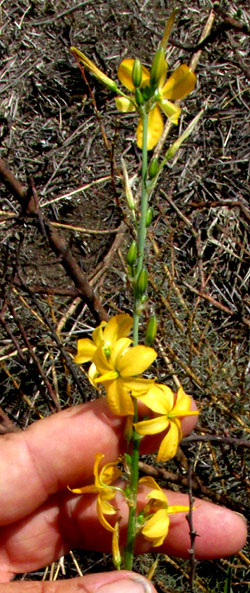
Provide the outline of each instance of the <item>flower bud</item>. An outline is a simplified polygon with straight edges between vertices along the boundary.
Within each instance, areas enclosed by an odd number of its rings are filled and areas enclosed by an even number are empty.
[[[200,118],[203,114],[204,113],[204,109],[202,109],[195,117],[190,123],[178,139],[170,146],[165,155],[164,161],[170,160],[176,153],[179,149],[181,145],[189,136],[193,131]]]
[[[146,333],[145,340],[146,346],[151,346],[153,343],[155,339],[157,331],[157,319],[155,315],[152,315],[150,318],[147,328]]]
[[[129,209],[131,210],[135,210],[135,204],[133,194],[130,185],[130,183],[126,166],[126,164],[123,158],[121,159],[123,172],[124,181],[124,185],[125,193]]]
[[[145,268],[144,267],[141,271],[137,280],[136,287],[136,291],[138,298],[142,298],[146,291],[148,282],[148,277],[147,272]]]
[[[133,266],[135,263],[137,259],[137,245],[135,240],[133,240],[128,251],[127,256],[127,263],[130,265],[128,266]]]
[[[139,88],[136,88],[135,91],[135,97],[137,105],[141,106],[142,105],[144,104],[144,99],[142,93]]]
[[[166,73],[166,67],[165,52],[164,50],[161,46],[157,51],[154,57],[150,75],[150,85],[153,89],[157,88],[158,85],[162,76],[162,75]]]
[[[146,227],[148,228],[150,225],[152,221],[153,217],[153,208],[151,207],[149,208],[148,209],[146,215]]]
[[[151,161],[148,170],[148,175],[150,179],[154,178],[158,173],[159,169],[159,166],[157,157],[154,157]]]
[[[140,87],[141,82],[142,78],[142,68],[140,60],[137,58],[135,58],[132,71],[132,81],[135,87]]]

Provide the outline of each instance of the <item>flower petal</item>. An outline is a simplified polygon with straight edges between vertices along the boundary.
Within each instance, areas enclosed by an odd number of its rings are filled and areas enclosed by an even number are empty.
[[[91,485],[78,488],[73,488],[73,489],[68,486],[67,487],[70,491],[76,494],[89,493],[98,493],[99,491],[99,489],[93,484]]]
[[[157,413],[166,415],[172,410],[174,403],[174,395],[171,389],[164,385],[155,383],[149,390],[145,396],[139,396],[140,401],[145,404],[148,408]]]
[[[117,367],[122,377],[129,377],[141,374],[149,366],[150,366],[157,356],[157,354],[153,348],[147,347],[142,345],[138,345],[129,349],[123,354],[119,358]]]
[[[106,328],[107,322],[103,321],[102,321],[100,325],[92,332],[92,338],[97,347],[98,346],[102,343],[103,339],[103,334],[105,326]]]
[[[167,535],[169,527],[169,518],[166,509],[161,509],[154,514],[146,523],[143,528],[142,531],[143,536],[153,542],[152,546],[157,546],[161,545],[164,541]]]
[[[102,526],[109,531],[113,532],[114,530],[114,529],[108,522],[105,518],[103,514],[103,508],[102,510],[103,503],[98,496],[97,501],[97,512],[98,518]],[[114,515],[116,511],[114,509]]]
[[[161,92],[163,97],[167,99],[174,100],[181,99],[188,95],[194,88],[196,83],[196,76],[186,64],[183,64],[176,69],[168,79],[163,87]]]
[[[136,111],[136,107],[133,101],[129,98],[119,96],[115,98],[116,107],[118,111],[125,113],[133,112]],[[130,98],[132,99],[134,98],[132,97]]]
[[[164,504],[159,506],[164,506],[168,507],[168,500],[165,493],[164,492],[160,487],[149,492],[148,496],[147,494],[147,499],[157,501],[159,501]]]
[[[130,315],[126,314],[120,314],[112,317],[108,323],[107,323],[103,333],[103,337],[104,341],[109,343],[112,345],[116,341],[121,338],[128,336],[132,328],[133,324],[133,319]]]
[[[102,486],[100,482],[99,475],[99,467],[101,462],[104,457],[104,454],[100,453],[97,453],[95,457],[95,459],[93,471],[95,479],[95,486],[96,484],[97,488],[101,488]]]
[[[93,358],[93,363],[95,364],[98,374],[103,375],[110,371],[114,371],[114,366],[112,365],[110,360],[111,356],[108,359],[105,355],[103,345],[100,345],[96,350],[95,354]]]
[[[94,363],[92,363],[89,369],[88,374],[88,378],[91,385],[96,389],[97,389],[97,385],[96,385],[95,381],[98,376],[98,372]]]
[[[148,150],[152,150],[159,140],[162,134],[164,126],[162,117],[159,109],[156,105],[149,113],[148,120],[147,148]],[[142,120],[140,119],[138,124],[137,131],[137,143],[138,147],[142,149],[142,143],[143,131]]]
[[[190,508],[191,507],[187,506],[176,505],[174,506],[169,506],[168,509],[168,514],[174,514],[180,512],[189,512]]]
[[[160,101],[160,106],[165,115],[166,115],[173,124],[177,125],[181,111],[181,108],[170,101],[164,98]]]
[[[110,363],[114,369],[118,370],[120,372],[119,362],[120,358],[124,352],[125,353],[128,350],[130,345],[132,344],[132,340],[128,338],[124,337],[116,341],[116,342],[113,349],[112,350],[110,358]]]
[[[149,488],[156,489],[160,489],[160,487],[154,479],[153,477],[149,476],[145,476],[139,479],[139,484],[142,484],[149,487]]]
[[[130,391],[132,396],[137,397],[140,395],[143,397],[154,383],[154,379],[150,379],[142,378],[138,377],[140,378],[124,378],[123,381],[124,386]]]
[[[78,364],[83,364],[91,360],[92,360],[96,350],[96,346],[94,342],[91,339],[87,338],[82,338],[84,339],[79,339],[77,343],[77,353],[74,359],[74,362]]]
[[[169,421],[167,417],[168,416],[161,416],[149,420],[145,420],[134,424],[136,431],[140,434],[144,435],[148,435],[157,434],[167,429],[169,425]]]
[[[132,91],[136,90],[132,81],[132,72],[134,63],[134,59],[133,59],[128,58],[123,60],[119,66],[117,74],[120,81],[126,88]],[[150,79],[150,74],[146,67],[142,65],[142,77],[141,86],[145,86],[144,85],[149,83]]]
[[[175,420],[170,422],[170,426],[169,430],[163,439],[159,448],[157,456],[157,461],[167,461],[175,456],[178,448],[179,443],[182,437],[182,433],[179,420],[175,419]]]
[[[106,485],[108,485],[117,480],[117,478],[121,476],[121,471],[117,466],[117,462],[110,462],[112,463],[105,464],[101,470],[100,475],[100,482]]]
[[[134,405],[131,397],[127,389],[125,388],[121,379],[116,380],[111,382],[105,385],[107,396],[107,402],[113,414],[120,416],[134,415]]]
[[[182,387],[180,387],[177,393],[177,397],[175,405],[173,409],[173,412],[175,416],[183,416],[189,413],[190,411],[191,401],[191,397],[185,393],[185,392]],[[196,414],[198,414],[198,411],[195,411]]]

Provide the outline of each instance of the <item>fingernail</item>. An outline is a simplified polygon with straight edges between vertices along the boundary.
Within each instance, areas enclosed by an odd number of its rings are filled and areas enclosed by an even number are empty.
[[[234,511],[234,514],[238,515],[244,522],[246,524],[248,524],[248,522],[245,516],[242,514],[236,511]]]
[[[97,593],[152,593],[152,589],[150,583],[145,579],[139,575],[132,578],[121,579],[111,583],[103,585],[99,588]]]

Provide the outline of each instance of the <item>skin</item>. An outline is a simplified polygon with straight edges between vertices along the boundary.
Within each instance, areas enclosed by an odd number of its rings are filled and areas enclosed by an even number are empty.
[[[103,584],[112,593],[117,583],[117,593],[139,591],[156,592],[152,585],[145,586],[146,580],[126,571],[103,573],[65,581],[51,583],[19,582],[9,583],[16,573],[33,571],[51,563],[73,548],[80,547],[84,549],[111,552],[111,534],[100,526],[96,512],[96,496],[87,494],[79,496],[68,492],[67,485],[75,487],[93,483],[93,464],[97,452],[105,453],[104,463],[115,460],[126,449],[123,435],[124,419],[112,415],[105,401],[105,398],[65,410],[33,424],[25,431],[1,436],[0,447],[0,474],[2,478],[0,484],[0,593],[24,592],[43,593],[64,593],[77,591],[96,593]],[[196,499],[193,515],[194,525],[198,535],[195,544],[197,558],[210,559],[232,555],[241,549],[246,539],[246,524],[241,516],[225,508]],[[170,516],[170,529],[163,546],[156,551],[187,557],[190,544],[185,512]],[[163,434],[152,437],[145,437],[141,449],[142,453],[154,451],[162,439]],[[180,493],[168,492],[169,505],[177,504],[188,505],[188,496]],[[118,495],[122,512],[121,529],[121,543],[126,532],[127,508]],[[197,417],[189,417],[182,420],[183,434],[187,435],[195,425]],[[150,544],[139,537],[136,552],[143,553],[150,550]],[[143,507],[148,490],[145,486],[140,490],[138,506]]]

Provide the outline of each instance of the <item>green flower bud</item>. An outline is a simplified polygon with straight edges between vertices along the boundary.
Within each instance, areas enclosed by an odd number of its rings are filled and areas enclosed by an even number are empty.
[[[133,266],[135,263],[137,259],[137,245],[135,240],[133,240],[128,251],[127,256],[127,263],[130,265],[128,266]]]
[[[137,58],[135,58],[132,71],[132,81],[135,87],[140,87],[141,82],[142,78],[142,68],[140,60]]]
[[[142,299],[142,298],[145,294],[147,288],[148,280],[148,276],[147,272],[145,268],[144,267],[141,271],[137,280],[136,287],[136,293],[138,297],[138,298]]]
[[[148,170],[148,175],[150,179],[154,178],[158,173],[159,169],[159,166],[157,157],[154,157],[151,161]]]
[[[157,51],[154,57],[150,75],[150,84],[153,89],[155,89],[158,85],[162,75],[166,72],[166,67],[165,52],[162,46]]]
[[[156,336],[157,330],[157,319],[155,315],[152,315],[150,318],[149,322],[147,327],[145,340],[146,346],[151,346],[154,342]]]
[[[153,210],[150,206],[150,208],[148,208],[146,215],[146,227],[149,227],[152,221],[153,217]]]
[[[139,88],[136,88],[135,91],[135,97],[137,105],[141,106],[142,105],[144,104],[144,99],[142,93]]]

